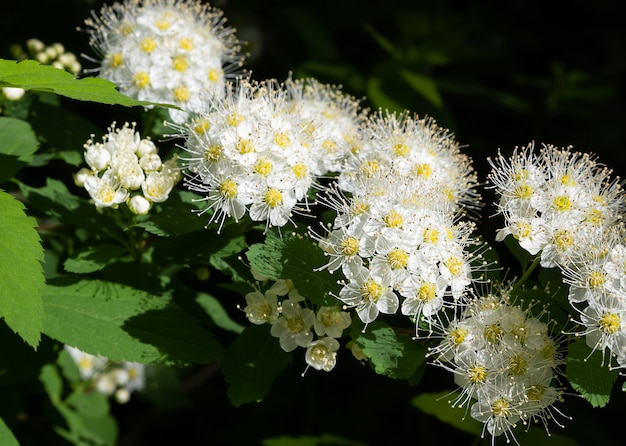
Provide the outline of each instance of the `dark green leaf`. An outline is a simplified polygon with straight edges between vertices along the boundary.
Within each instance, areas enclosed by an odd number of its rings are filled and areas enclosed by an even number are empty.
[[[87,247],[75,252],[65,261],[63,265],[66,271],[79,274],[85,274],[101,270],[109,264],[115,261],[120,257],[126,254],[126,249],[119,245],[107,244],[103,244],[90,247]]]
[[[39,146],[37,139],[29,123],[18,119],[0,116],[0,184],[14,177],[19,170],[30,162]]]
[[[15,437],[12,432],[0,417],[0,444],[4,446],[19,446],[19,443]]]
[[[463,431],[480,436],[483,430],[483,424],[478,421],[473,419],[466,414],[466,409],[460,407],[452,408],[450,401],[454,399],[456,394],[449,391],[434,393],[423,393],[412,399],[411,403],[425,413],[432,415],[441,421]]]
[[[196,302],[203,308],[217,326],[224,330],[233,332],[239,334],[244,330],[244,326],[234,321],[224,309],[221,302],[211,295],[204,293],[199,293],[196,298]]]
[[[278,339],[271,336],[269,330],[269,326],[258,326],[254,325],[246,328],[227,350],[223,360],[222,369],[225,380],[229,385],[227,394],[232,404],[236,406],[262,400],[269,392],[274,381],[281,371],[290,363],[292,355],[282,350],[279,345]]]

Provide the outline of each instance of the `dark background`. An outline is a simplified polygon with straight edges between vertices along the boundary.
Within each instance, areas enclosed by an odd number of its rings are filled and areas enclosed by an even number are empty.
[[[223,0],[214,4],[221,8],[250,53],[246,67],[255,79],[312,76],[321,81],[341,85],[346,93],[363,99],[364,107],[410,111],[435,118],[440,125],[450,129],[472,159],[482,182],[488,172],[487,157],[536,141],[594,153],[619,175],[625,175],[626,119],[626,30],[621,2],[608,0],[556,2],[524,1],[415,1],[387,0],[383,2],[345,1]],[[300,377],[304,363],[298,358],[276,383],[274,392],[265,402],[235,409],[227,402],[224,383],[216,369],[201,369],[181,372],[186,379],[195,382],[189,407],[163,414],[141,399],[118,409],[124,444],[257,444],[262,439],[282,435],[313,435],[330,432],[370,444],[407,444],[412,443],[469,444],[474,440],[422,414],[407,402],[420,391],[434,391],[451,385],[439,370],[428,370],[419,388],[378,376],[346,356],[331,374],[309,372],[304,379]],[[94,57],[85,33],[77,30],[93,8],[97,11],[102,2],[83,0],[5,2],[0,20],[0,52],[8,58],[9,45],[35,36],[47,44],[62,42],[69,51]],[[563,409],[574,418],[562,432],[582,444],[622,444],[621,421],[626,402],[618,387],[608,408],[596,409],[572,396]],[[439,102],[412,88],[402,75],[410,71],[427,80]],[[104,129],[111,122],[110,108],[97,109],[87,116]],[[479,222],[479,228],[490,241],[496,225],[489,209]],[[84,68],[95,66],[82,58]],[[484,193],[488,209],[491,197]]]

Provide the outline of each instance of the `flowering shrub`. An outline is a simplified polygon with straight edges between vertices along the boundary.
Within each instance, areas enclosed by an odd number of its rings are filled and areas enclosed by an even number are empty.
[[[128,0],[105,5],[83,18],[78,34],[90,47],[84,69],[63,43],[47,46],[35,37],[13,48],[13,60],[0,59],[0,157],[0,248],[2,340],[14,361],[3,363],[0,381],[17,401],[1,412],[0,436],[7,445],[51,440],[63,444],[134,444],[140,436],[159,436],[155,421],[165,413],[184,413],[195,393],[209,390],[229,411],[300,398],[302,408],[323,394],[324,411],[357,399],[369,413],[398,402],[374,399],[375,387],[401,383],[404,401],[481,443],[578,443],[568,434],[583,412],[574,400],[598,409],[619,396],[618,372],[626,366],[626,251],[622,181],[593,154],[537,141],[507,148],[485,158],[486,174],[477,169],[477,156],[450,129],[429,114],[400,107],[371,82],[366,97],[358,99],[343,86],[290,70],[281,78],[260,79],[245,65],[254,58],[220,9],[199,0]],[[432,105],[441,106],[440,92],[430,78],[401,68],[404,81]],[[358,444],[369,437],[328,425],[314,443]],[[77,107],[106,106],[103,126],[73,110]],[[296,387],[320,382],[333,390],[291,394],[284,382]],[[298,444],[308,438],[279,438],[293,431],[284,427],[271,444]],[[211,438],[221,442],[260,441],[232,433]],[[171,441],[197,443],[202,433]],[[390,43],[371,29],[373,37],[388,49]],[[424,437],[439,438],[435,428]]]

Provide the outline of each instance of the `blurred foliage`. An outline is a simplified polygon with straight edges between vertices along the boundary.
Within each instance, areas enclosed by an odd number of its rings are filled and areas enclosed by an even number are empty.
[[[620,1],[601,0],[591,4],[577,0],[558,5],[535,1],[414,1],[388,0],[384,2],[343,1],[221,0],[216,2],[250,53],[246,67],[256,79],[312,76],[323,82],[343,85],[345,92],[362,99],[366,108],[408,109],[420,115],[429,115],[456,134],[483,181],[488,168],[487,157],[534,140],[594,153],[623,177],[626,141],[625,50],[626,35]],[[159,388],[125,405],[110,408],[119,425],[119,445],[180,444],[259,444],[266,439],[277,438],[272,444],[403,444],[416,441],[462,444],[483,444],[472,432],[455,431],[430,412],[417,410],[410,400],[421,392],[437,393],[453,387],[452,378],[427,368],[418,387],[369,372],[354,358],[342,357],[331,374],[308,373],[302,379],[303,363],[299,360],[286,367],[263,402],[233,407],[227,399],[227,387],[213,365],[181,369],[178,378],[163,372]],[[65,0],[58,2],[7,2],[0,17],[0,53],[10,59],[11,45],[35,36],[46,42],[62,42],[71,52],[97,57],[89,48],[86,34],[76,29],[103,2],[94,0]],[[560,434],[569,437],[563,444],[621,444],[620,420],[626,407],[626,396],[617,389],[608,406],[600,410],[574,397],[566,404],[566,414],[575,418]],[[22,388],[11,380],[4,384],[2,415],[5,420],[15,420],[15,413],[29,412],[30,418],[10,426],[28,444],[52,444],[44,423],[52,408],[37,406],[33,396],[32,407],[18,407],[18,394],[34,395],[42,389]],[[70,132],[80,142],[96,128],[104,129],[110,124],[112,107],[94,106],[63,99],[72,112],[67,123],[83,127]],[[495,223],[488,220],[492,212],[484,212],[479,230],[491,241]],[[142,120],[133,109],[116,110],[116,120]],[[58,370],[47,364],[44,371],[49,394]],[[61,178],[71,174],[66,165],[60,172],[53,162],[49,164],[50,178]],[[207,282],[190,276],[187,283],[214,295]],[[553,444],[549,437],[531,436],[535,444]],[[90,69],[96,64],[83,58],[83,66]],[[45,129],[45,117],[33,124]],[[28,184],[45,184],[43,177]]]

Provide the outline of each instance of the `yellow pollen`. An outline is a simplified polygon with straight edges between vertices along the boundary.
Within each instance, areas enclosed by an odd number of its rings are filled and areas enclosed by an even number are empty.
[[[407,252],[399,248],[395,248],[387,254],[387,258],[388,262],[392,269],[398,269],[405,268],[408,263],[408,256]]]
[[[148,86],[150,82],[150,79],[148,73],[147,73],[143,71],[136,73],[134,77],[134,84],[139,88],[144,88]]]
[[[375,174],[379,170],[380,166],[377,160],[368,160],[364,162],[360,168],[360,172],[366,176],[371,176]]]
[[[217,82],[220,80],[221,76],[220,77],[221,72],[219,70],[215,69],[210,69],[207,76],[208,80],[212,82]]]
[[[223,149],[221,145],[215,144],[208,147],[207,148],[204,154],[205,159],[208,161],[216,161],[220,159],[222,155]]]
[[[567,195],[561,195],[554,198],[553,202],[556,209],[562,211],[569,210],[571,207],[571,201]]]
[[[561,178],[560,182],[564,185],[575,185],[575,182],[573,178],[568,174],[564,174]]]
[[[114,68],[115,68],[121,65],[123,61],[123,56],[119,53],[115,53],[110,55],[109,60],[109,65]]]
[[[358,254],[359,244],[359,239],[355,237],[346,237],[341,241],[340,246],[340,251],[342,255],[347,256],[353,256]]]
[[[189,66],[189,62],[187,58],[184,56],[177,56],[172,60],[173,68],[178,71],[183,71],[187,70]]]
[[[339,311],[332,310],[334,311],[326,311],[321,314],[321,320],[325,327],[332,327],[338,325],[341,321],[341,319]]]
[[[506,399],[502,398],[498,398],[491,404],[491,408],[492,414],[496,417],[500,417],[505,418],[509,417],[511,413],[510,408],[510,404]]]
[[[331,120],[335,118],[338,114],[336,110],[330,109],[324,109],[321,113],[322,116],[327,119]]]
[[[182,38],[180,41],[180,47],[185,50],[189,50],[193,49],[193,42],[191,38]]]
[[[432,173],[432,168],[430,164],[424,163],[420,163],[422,164],[417,164],[414,169],[415,173],[418,177],[427,178],[431,177]]]
[[[452,202],[454,202],[456,198],[456,196],[454,191],[455,190],[451,188],[447,186],[443,188],[443,193],[447,201]]]
[[[91,358],[83,356],[84,357],[81,357],[78,363],[78,365],[79,369],[83,370],[87,370],[92,368],[93,364],[93,362]]]
[[[191,97],[191,93],[189,89],[187,87],[183,86],[179,86],[174,89],[174,97],[176,101],[181,102],[183,103],[188,102]]]
[[[515,197],[521,199],[526,199],[530,198],[533,194],[533,190],[531,186],[527,184],[519,184],[521,185],[517,186],[514,192]]]
[[[277,145],[282,148],[283,148],[287,147],[290,143],[291,142],[289,136],[286,132],[279,132],[274,136],[274,140]]]
[[[487,370],[484,366],[478,365],[473,365],[468,369],[467,374],[469,381],[474,384],[481,384],[485,382],[487,378]]]
[[[509,370],[508,368],[510,374],[516,376],[521,376],[525,374],[528,368],[528,361],[520,354],[513,356],[509,361]]]
[[[545,359],[549,359],[554,358],[555,355],[557,351],[556,347],[552,341],[551,340],[547,340],[540,350],[541,354],[541,356]]]
[[[464,328],[458,327],[451,331],[450,336],[451,339],[454,344],[459,345],[464,342],[465,339],[468,333],[468,330]]]
[[[158,28],[163,31],[168,29],[171,25],[170,18],[174,15],[171,13],[165,13],[156,23],[157,28]]]
[[[403,143],[398,143],[393,146],[393,150],[396,155],[399,156],[406,156],[410,153],[409,149],[407,145]]]
[[[564,250],[568,249],[572,246],[574,242],[573,237],[570,232],[566,229],[560,229],[555,232],[554,239],[555,243],[559,249]]]
[[[517,222],[516,225],[517,231],[518,233],[516,237],[517,239],[524,238],[528,237],[531,233],[532,228],[530,224],[527,222],[522,222]]]
[[[236,147],[237,151],[242,155],[247,154],[252,152],[254,148],[251,141],[247,139],[239,139],[237,142]]]
[[[238,190],[237,184],[231,179],[227,179],[222,182],[219,187],[219,191],[222,196],[226,198],[233,198],[237,196]]]
[[[302,318],[300,317],[289,317],[287,318],[286,319],[286,325],[289,331],[295,333],[299,333],[305,330],[305,324]]]
[[[529,174],[527,170],[523,169],[517,169],[513,174],[512,176],[515,182],[523,181],[528,179],[529,178]]]
[[[140,49],[145,52],[148,53],[152,52],[156,47],[156,43],[153,38],[147,37],[142,41],[140,45]]]
[[[432,244],[437,243],[437,242],[439,238],[439,231],[436,229],[430,228],[426,228],[423,235],[424,241],[428,242]]]
[[[586,213],[585,221],[590,224],[595,226],[599,226],[603,224],[605,218],[601,210],[599,209],[593,209]]]
[[[615,334],[620,328],[620,315],[613,313],[606,313],[599,319],[599,326],[602,331],[606,334]]]
[[[283,201],[282,194],[279,190],[273,188],[269,188],[265,194],[264,199],[265,203],[271,208],[275,208],[281,205]]]
[[[590,274],[587,283],[588,286],[593,289],[602,287],[605,282],[605,280],[606,276],[604,272],[599,271],[595,271],[591,273]]]
[[[133,28],[129,23],[125,23],[120,26],[119,31],[122,34],[126,36],[130,35],[133,31]]]
[[[527,391],[526,395],[529,400],[534,401],[540,401],[543,397],[545,393],[546,388],[544,386],[540,385],[532,385]]]
[[[234,112],[227,116],[227,122],[231,127],[235,127],[242,123],[244,121],[244,117],[241,115],[235,112]]]
[[[389,227],[400,227],[403,223],[403,218],[401,214],[394,210],[391,210],[384,216],[383,220],[385,224]]]
[[[210,128],[210,124],[208,120],[204,119],[199,119],[194,122],[194,124],[193,129],[196,134],[202,135]]]
[[[489,342],[493,344],[499,343],[504,331],[502,327],[498,323],[494,323],[486,326],[484,332],[485,339]]]
[[[302,179],[306,177],[308,171],[307,166],[303,163],[296,163],[292,168],[292,170],[297,179]]]
[[[350,206],[350,211],[351,215],[356,216],[361,215],[369,211],[369,205],[365,200],[355,199],[354,199]]]
[[[426,303],[432,301],[436,296],[436,286],[432,283],[425,283],[420,286],[418,291],[417,296],[419,300]]]
[[[383,293],[383,287],[378,283],[372,279],[368,279],[361,287],[361,294],[364,300],[368,300],[376,303]]]
[[[333,141],[329,140],[325,140],[322,144],[322,146],[323,150],[329,153],[332,153],[336,152],[337,146],[337,144]]]
[[[462,260],[458,257],[452,256],[444,263],[450,272],[453,276],[457,276],[461,271],[464,264]]]
[[[255,172],[262,176],[267,177],[270,173],[272,169],[272,164],[268,159],[264,158],[259,158],[261,159],[258,159],[253,168]]]

